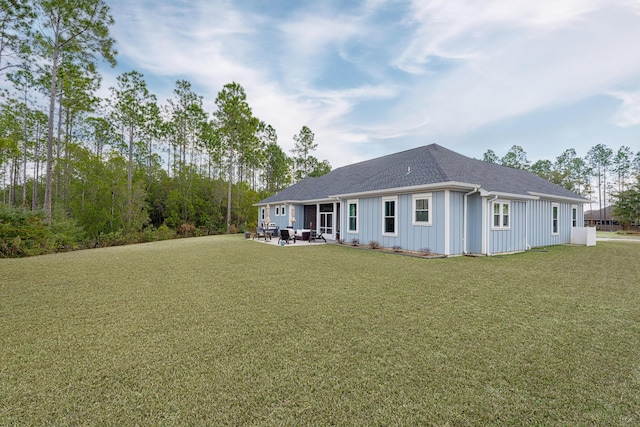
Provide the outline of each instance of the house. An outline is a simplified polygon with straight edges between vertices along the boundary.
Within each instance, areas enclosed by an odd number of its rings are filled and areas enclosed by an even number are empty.
[[[469,254],[489,255],[524,251],[530,248],[572,242],[572,230],[583,226],[583,205],[589,202],[585,198],[528,172],[466,157],[436,144],[433,144],[338,168],[321,177],[305,179],[257,203],[260,222],[270,221],[280,228],[313,229],[329,238],[350,242],[356,240],[364,244],[374,241],[383,247],[415,251],[429,250],[447,256]]]
[[[595,227],[599,230],[611,231],[615,231],[623,229],[622,225],[618,221],[613,218],[613,214],[614,206],[608,206],[598,210],[590,210],[585,212],[584,217],[585,225]]]

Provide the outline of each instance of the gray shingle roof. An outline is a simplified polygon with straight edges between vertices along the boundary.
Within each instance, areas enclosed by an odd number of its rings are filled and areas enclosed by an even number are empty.
[[[537,193],[563,198],[584,199],[580,196],[527,171],[506,167],[467,157],[435,144],[432,144],[338,168],[318,178],[307,178],[261,201],[260,204],[287,201],[307,201],[327,199],[331,196],[373,192],[399,188],[455,182],[477,186],[491,193],[506,193],[527,196]]]

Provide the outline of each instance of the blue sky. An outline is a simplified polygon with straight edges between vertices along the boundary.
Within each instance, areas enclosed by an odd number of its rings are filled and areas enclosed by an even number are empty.
[[[328,160],[335,167],[435,142],[469,157],[480,158],[488,148],[503,156],[512,145],[522,145],[530,160],[554,159],[567,148],[575,148],[581,157],[593,146],[601,142],[614,149],[626,144],[635,152],[640,151],[640,2],[636,0],[437,0],[396,1],[392,0],[335,1],[107,0],[116,22],[111,35],[117,40],[118,66],[114,69],[103,67],[103,96],[119,74],[133,70],[141,72],[160,102],[170,99],[177,79],[187,79],[204,99],[205,109],[215,111],[214,99],[225,84],[235,80],[243,86],[255,116],[277,129],[279,145],[288,153],[293,146],[293,137],[305,124],[315,133],[316,157]]]

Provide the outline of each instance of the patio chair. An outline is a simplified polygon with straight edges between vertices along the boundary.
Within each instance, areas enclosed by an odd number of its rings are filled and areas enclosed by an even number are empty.
[[[280,231],[280,236],[278,242],[279,243],[284,240],[287,244],[288,243],[292,240],[294,244],[296,240],[295,235],[291,234],[289,229],[283,229],[281,230]]]
[[[326,240],[325,237],[323,237],[322,233],[319,234],[314,230],[311,231],[310,241],[323,240],[326,244]]]
[[[254,241],[257,237],[258,239],[263,238],[266,240],[266,235],[265,231],[263,227],[258,227],[257,226],[256,231],[253,237]]]

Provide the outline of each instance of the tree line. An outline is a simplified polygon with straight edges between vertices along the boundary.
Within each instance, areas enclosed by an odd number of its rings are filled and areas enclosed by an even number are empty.
[[[73,224],[84,241],[139,240],[141,235],[159,233],[205,234],[240,231],[257,223],[255,202],[305,177],[323,175],[331,170],[331,165],[312,156],[317,147],[314,133],[305,125],[293,139],[295,146],[289,156],[279,145],[277,131],[254,115],[243,87],[237,82],[226,83],[215,99],[215,111],[205,111],[202,98],[187,80],[177,80],[171,99],[161,103],[150,90],[142,73],[134,70],[121,74],[105,99],[96,95],[101,83],[98,65],[102,60],[115,67],[117,54],[110,29],[114,22],[108,6],[101,0],[0,0],[0,87],[4,87],[0,101],[0,185],[4,216],[0,220],[7,229],[10,217],[16,222],[14,209],[32,212],[50,228],[56,223]]]
[[[615,205],[614,214],[618,220],[624,224],[640,225],[640,151],[634,153],[630,147],[621,145],[616,152],[604,144],[597,144],[589,149],[585,158],[579,157],[573,148],[567,149],[554,160],[539,160],[533,163],[528,160],[525,150],[520,146],[514,145],[501,158],[491,148],[484,153],[483,160],[488,162],[501,164],[510,167],[527,170],[552,182],[592,200],[597,200],[601,215],[603,207]]]

